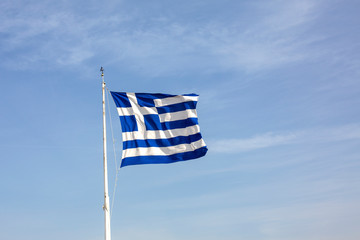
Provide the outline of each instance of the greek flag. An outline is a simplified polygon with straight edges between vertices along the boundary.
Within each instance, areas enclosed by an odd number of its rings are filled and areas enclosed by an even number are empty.
[[[119,113],[122,130],[123,148],[121,168],[128,165],[160,163],[170,163],[198,158],[204,156],[207,151],[207,147],[201,136],[197,118],[196,107],[198,99],[198,95],[194,94],[176,95],[162,94],[140,93],[111,92]]]

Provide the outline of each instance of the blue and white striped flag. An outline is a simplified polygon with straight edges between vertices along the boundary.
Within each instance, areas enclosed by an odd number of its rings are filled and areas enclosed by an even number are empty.
[[[121,167],[129,165],[160,163],[169,163],[198,158],[204,156],[207,151],[207,147],[201,136],[197,118],[196,107],[198,99],[198,95],[194,94],[178,95],[139,93],[111,92],[113,98],[117,107],[120,118],[122,130],[123,146],[122,162]]]

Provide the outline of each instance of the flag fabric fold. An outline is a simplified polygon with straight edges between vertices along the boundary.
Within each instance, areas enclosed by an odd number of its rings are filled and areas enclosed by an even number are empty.
[[[196,106],[199,96],[195,94],[176,95],[164,94],[140,93],[110,92],[113,98],[119,115],[122,129],[123,148],[121,168],[128,165],[146,164],[167,163],[195,159],[205,155],[207,151],[206,145],[201,135],[197,117]]]

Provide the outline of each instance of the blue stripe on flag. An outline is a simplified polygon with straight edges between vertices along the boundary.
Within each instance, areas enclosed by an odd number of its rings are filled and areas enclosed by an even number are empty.
[[[131,148],[146,147],[154,147],[152,146],[161,147],[165,147],[177,145],[182,144],[190,144],[191,142],[195,142],[201,139],[202,137],[200,133],[197,133],[192,135],[186,136],[181,136],[172,138],[162,139],[154,139],[136,140],[124,141],[123,144],[123,150]]]
[[[172,121],[164,122],[160,123],[160,120],[158,115],[150,114],[148,115],[144,115],[144,119],[146,128],[146,130],[168,130],[180,128],[184,128],[198,124],[198,122],[197,118],[189,118],[181,120]]]
[[[159,93],[135,93],[136,97],[146,98],[151,99],[161,99],[171,97],[175,97],[180,95],[167,94]],[[198,94],[192,93],[190,94],[184,94],[180,96],[199,96]]]
[[[149,164],[157,164],[172,163],[180,161],[190,160],[194,159],[199,158],[205,155],[208,150],[207,147],[202,147],[200,148],[190,152],[179,153],[171,155],[165,156],[140,156],[124,158],[122,161],[121,166],[122,167],[130,165]]]
[[[157,107],[158,112],[159,114],[168,113],[174,112],[183,111],[187,109],[195,109],[196,107],[197,102],[195,101],[187,101],[189,102],[185,102],[169,105],[162,107]]]
[[[181,128],[185,128],[190,126],[197,125],[198,123],[198,119],[196,118],[186,118],[188,119],[173,121],[165,122],[161,123],[162,129],[163,130],[167,130]]]
[[[155,107],[154,99],[156,99],[156,97],[149,95],[151,94],[146,94],[136,93],[135,96],[136,94],[137,101],[140,107]]]
[[[170,97],[174,97],[177,95],[166,94],[162,94],[158,93],[154,94],[144,93],[135,93],[137,100],[138,103],[140,107],[155,107],[154,99],[161,99]]]

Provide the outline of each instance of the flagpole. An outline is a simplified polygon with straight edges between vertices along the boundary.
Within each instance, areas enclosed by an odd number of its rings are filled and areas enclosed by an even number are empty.
[[[103,208],[105,216],[105,240],[111,240],[110,221],[110,206],[109,202],[108,185],[107,161],[107,154],[106,133],[106,128],[105,107],[105,87],[104,74],[104,70],[102,66],[100,70],[101,71],[102,83],[102,96],[103,116],[103,156],[104,176],[104,203]]]

